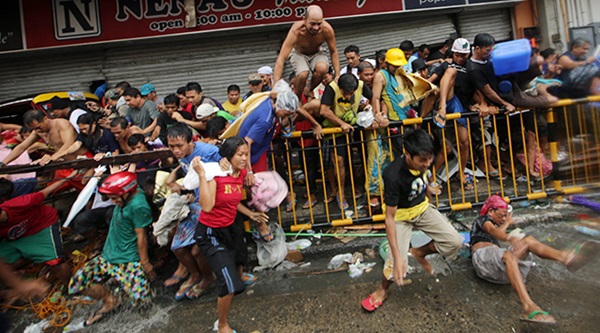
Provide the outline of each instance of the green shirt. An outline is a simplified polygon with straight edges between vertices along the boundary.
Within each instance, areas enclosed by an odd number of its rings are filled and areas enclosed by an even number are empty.
[[[140,260],[137,246],[137,235],[135,231],[136,228],[142,228],[146,227],[152,223],[152,219],[150,207],[146,200],[144,193],[140,189],[124,207],[115,206],[110,223],[109,232],[103,250],[103,256],[109,263],[114,264],[137,262]]]

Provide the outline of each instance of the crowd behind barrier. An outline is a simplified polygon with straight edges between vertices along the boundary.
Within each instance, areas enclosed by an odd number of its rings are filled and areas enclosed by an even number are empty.
[[[395,158],[392,140],[400,138],[406,127],[422,127],[438,140],[442,151],[448,151],[440,168],[434,172],[436,184],[440,189],[439,194],[432,198],[432,203],[441,211],[455,211],[479,207],[490,194],[498,194],[512,202],[528,201],[582,192],[600,185],[600,131],[600,95],[579,99],[561,99],[548,110],[520,110],[514,113],[493,115],[490,121],[493,135],[490,139],[481,134],[484,126],[477,112],[449,114],[447,118],[450,124],[460,117],[474,119],[468,123],[469,137],[469,166],[478,164],[473,154],[475,144],[492,145],[491,155],[483,154],[483,167],[477,168],[473,190],[467,190],[456,173],[456,164],[460,147],[456,145],[458,135],[455,126],[448,126],[443,131],[432,125],[431,118],[411,118],[391,123],[379,139],[389,143],[376,163],[370,166],[364,148],[376,140],[367,138],[370,131],[357,126],[354,134],[344,134],[349,144],[336,144],[334,149],[343,149],[351,153],[352,166],[348,174],[350,186],[346,189],[349,207],[343,211],[335,201],[324,204],[323,198],[329,197],[326,175],[320,171],[323,166],[323,141],[343,132],[340,128],[330,128],[322,130],[325,137],[308,148],[305,143],[314,138],[311,130],[293,132],[289,138],[274,141],[270,153],[273,169],[280,173],[297,197],[311,192],[317,193],[317,204],[302,207],[297,203],[305,201],[301,198],[286,211],[282,205],[277,211],[277,219],[282,226],[293,231],[307,230],[313,228],[382,222],[385,218],[380,205],[371,204],[373,198],[382,203],[383,190],[380,178],[376,178],[375,190],[364,191],[366,184],[365,175]],[[539,170],[543,177],[533,177],[529,171],[528,160],[516,151],[520,148],[527,152],[527,143],[520,129],[523,123],[523,114],[528,112],[535,113],[536,138],[539,118],[548,128],[547,142],[536,141],[536,163],[535,170]],[[307,164],[307,155],[312,153],[318,154],[317,169],[308,169]],[[489,159],[496,167],[501,160],[501,166],[496,174],[491,174],[486,166]],[[310,173],[316,173],[316,189],[311,189],[308,180]]]

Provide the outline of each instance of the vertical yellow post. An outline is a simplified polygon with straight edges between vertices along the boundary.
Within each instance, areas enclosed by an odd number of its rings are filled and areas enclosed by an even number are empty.
[[[560,176],[558,161],[558,155],[557,130],[555,120],[555,111],[551,107],[545,115],[548,127],[548,139],[551,158],[553,165],[553,185],[555,190],[560,191],[562,190],[562,186]],[[557,199],[558,201],[562,201],[562,197],[558,196]]]

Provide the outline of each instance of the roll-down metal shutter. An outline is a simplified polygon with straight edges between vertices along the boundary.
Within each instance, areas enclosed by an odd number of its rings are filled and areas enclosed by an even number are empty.
[[[103,51],[82,52],[72,49],[69,54],[36,56],[24,55],[20,57],[11,58],[0,61],[0,101],[7,100],[29,95],[53,91],[88,91],[92,81],[105,79],[102,71]]]
[[[512,27],[510,15],[510,9],[506,8],[496,8],[490,9],[464,12],[458,15],[458,25],[459,33],[465,38],[471,42],[478,33],[487,33],[493,36],[498,41],[508,40],[513,38]]]

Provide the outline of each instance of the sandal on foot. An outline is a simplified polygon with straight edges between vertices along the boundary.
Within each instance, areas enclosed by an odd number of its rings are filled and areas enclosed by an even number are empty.
[[[302,207],[304,209],[308,209],[315,206],[317,203],[318,202],[317,199],[313,199],[315,200],[307,200]]]
[[[341,203],[338,196],[336,196],[336,202],[337,202],[339,207],[343,210],[345,210],[349,208],[349,205],[345,199],[343,203]]]
[[[164,281],[163,286],[169,288],[167,287],[172,287],[178,285],[183,282],[189,278],[189,274],[185,276],[178,276],[174,274]],[[172,282],[168,283],[166,283],[170,281]]]
[[[375,301],[373,294],[371,294],[361,302],[361,305],[363,309],[369,312],[373,312],[383,304],[383,301]]]
[[[440,128],[444,128],[445,127],[446,117],[436,112],[433,113],[435,113],[432,119],[433,123],[438,127]],[[443,124],[435,120],[437,119],[441,120],[444,122]]]
[[[464,188],[465,191],[469,191],[474,189],[474,184],[472,175],[465,173],[464,176],[464,180],[463,184]]]
[[[291,212],[293,211],[297,200],[295,198],[292,202],[288,202],[286,205],[286,212],[290,213]]]
[[[533,319],[538,315],[549,316],[549,314],[547,311],[539,310],[535,310],[529,314],[527,318],[521,318],[521,321],[532,323],[550,325],[555,325],[556,322],[553,318],[551,321],[537,320]]]
[[[336,199],[337,195],[330,194],[327,198],[325,202],[327,203],[331,203],[332,202]]]
[[[257,281],[257,277],[252,274],[248,273],[243,273],[244,276],[248,278],[248,279],[244,281],[244,284],[247,286],[251,285]]]
[[[188,291],[201,281],[190,282],[186,281],[180,286],[179,290],[175,293],[174,298],[175,300],[179,301],[185,298]]]
[[[575,272],[581,268],[590,261],[594,259],[598,255],[600,251],[600,243],[595,241],[586,241],[575,246],[573,250],[574,256],[568,261],[566,265],[567,269],[571,272]]]
[[[261,240],[265,242],[270,242],[274,240],[275,238],[275,233],[274,235],[271,231],[265,234],[260,234],[260,230],[259,232],[256,228],[252,233],[252,237],[257,240]],[[269,240],[265,239],[271,236],[273,236],[273,238]]]
[[[184,293],[185,297],[191,300],[195,299],[200,297],[206,293],[207,289],[201,287],[201,282],[199,282],[195,284]]]

